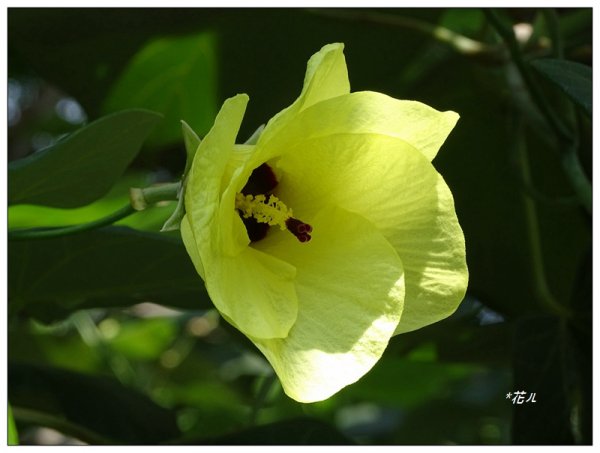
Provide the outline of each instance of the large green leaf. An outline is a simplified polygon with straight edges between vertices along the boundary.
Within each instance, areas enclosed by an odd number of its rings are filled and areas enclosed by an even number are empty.
[[[179,434],[174,413],[157,405],[145,396],[123,386],[116,381],[105,377],[94,377],[60,369],[22,363],[10,363],[8,369],[8,391],[16,418],[27,422],[50,427],[89,443],[128,444],[155,444],[175,437]]]
[[[105,111],[109,112],[128,108],[141,107],[162,113],[165,117],[165,122],[148,138],[151,143],[162,145],[181,141],[181,119],[186,121],[203,136],[213,123],[217,111],[216,100],[216,62],[214,34],[207,32],[183,37],[161,38],[153,40],[134,56],[122,75],[117,81],[109,94],[105,104]]]
[[[28,203],[46,205],[55,207],[72,208],[85,205],[105,195],[131,162],[140,149],[143,142],[160,118],[158,114],[144,110],[128,110],[109,115],[87,125],[50,147],[24,158],[10,163],[8,169],[8,204]]]
[[[583,64],[571,61],[557,59],[545,58],[531,61],[530,63],[538,72],[557,86],[575,103],[581,107],[587,115],[591,117],[592,111],[592,68]]]
[[[8,230],[41,227],[45,228],[81,224],[98,220],[111,214],[130,203],[129,188],[134,187],[144,187],[149,185],[151,175],[139,172],[127,172],[111,189],[105,196],[92,203],[78,208],[66,209],[35,205],[13,205],[8,208]],[[118,221],[115,225],[126,226],[140,230],[157,232],[175,208],[177,202],[164,202],[153,206],[151,209],[145,209]]]
[[[175,34],[196,32],[207,26],[207,19],[224,13],[223,9],[144,8],[12,8],[8,13],[9,72],[36,73],[78,100],[90,116],[100,115],[101,106],[111,86],[134,54],[147,40],[162,34]]]
[[[31,316],[44,320],[57,319],[72,311],[83,308],[128,306],[143,301],[150,301],[166,305],[199,310],[212,307],[201,280],[179,240],[123,228],[109,228],[80,234],[45,240],[9,242],[8,251],[8,292],[10,312]]]

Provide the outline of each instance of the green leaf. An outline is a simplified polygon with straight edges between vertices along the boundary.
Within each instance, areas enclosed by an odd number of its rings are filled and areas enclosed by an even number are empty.
[[[588,116],[591,117],[592,111],[592,68],[582,64],[571,61],[555,59],[545,58],[531,61],[530,64],[543,76],[553,83],[559,88],[576,104],[581,107]]]
[[[115,183],[107,195],[90,204],[78,208],[64,209],[33,205],[16,205],[8,207],[8,222],[9,230],[40,227],[61,227],[91,222],[107,216],[130,203],[129,188],[134,187],[143,187],[148,185],[150,179],[148,174],[142,172],[128,173]],[[158,231],[175,206],[176,202],[164,202],[159,205],[155,205],[150,209],[139,211],[117,222],[116,225],[126,226],[140,230],[151,231]]]
[[[83,308],[128,306],[144,301],[150,301],[161,304],[198,310],[212,307],[210,300],[183,246],[179,240],[155,234],[145,233],[125,228],[108,228],[75,235],[45,240],[10,242],[8,249],[8,265],[11,270],[8,281],[9,312],[33,317],[47,321],[56,320],[75,310]]]
[[[10,363],[8,369],[8,391],[16,418],[39,425],[50,427],[89,443],[128,444],[153,444],[165,441],[179,435],[174,413],[159,406],[142,394],[123,386],[115,380],[104,377],[94,377],[60,369],[21,363]]]
[[[11,406],[12,405],[8,404],[8,412],[7,416],[8,420],[8,445],[18,445],[19,443],[18,433],[12,412]]]
[[[206,32],[189,36],[179,37],[159,38],[152,41],[133,57],[130,63],[112,89],[105,103],[105,111],[113,111],[126,108],[141,107],[160,112],[165,115],[165,121],[149,138],[150,143],[160,145],[181,142],[180,119],[190,123],[194,130],[206,133],[212,124],[216,113],[216,70],[215,39],[212,33]]]
[[[10,163],[8,167],[8,204],[28,203],[65,208],[72,208],[85,205],[105,195],[116,181],[124,172],[140,149],[143,142],[160,118],[159,114],[143,110],[127,110],[101,118],[78,130],[52,146],[22,159]]]
[[[8,41],[11,49],[9,55],[11,70],[37,74],[75,98],[83,105],[88,115],[95,116],[100,113],[100,105],[105,99],[110,87],[132,56],[150,39],[158,35],[175,34],[197,32],[208,25],[207,20],[224,15],[224,10],[199,8],[194,9],[184,8],[121,8],[117,9],[103,8],[54,8],[41,9],[15,8],[8,12]]]
[[[193,443],[213,445],[350,445],[355,444],[329,424],[318,420],[307,418],[294,419],[282,421],[243,430],[224,436],[185,442],[189,444]]]

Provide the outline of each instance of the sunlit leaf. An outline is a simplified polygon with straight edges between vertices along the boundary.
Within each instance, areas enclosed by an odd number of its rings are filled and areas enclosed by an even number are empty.
[[[142,110],[127,110],[101,118],[78,130],[52,146],[22,159],[10,163],[8,167],[8,204],[28,203],[65,208],[72,208],[85,205],[105,195],[115,182],[123,173],[140,149],[142,143],[161,117],[153,112]]]
[[[147,174],[135,172],[136,173],[127,174],[114,184],[108,194],[92,203],[78,208],[68,209],[55,208],[47,206],[29,205],[16,205],[8,207],[8,223],[9,229],[33,228],[38,227],[58,227],[85,223],[94,221],[110,214],[130,203],[129,192],[129,187],[146,187],[150,182]],[[170,214],[176,204],[175,202],[164,202],[149,209],[139,211],[117,222],[116,224],[142,230],[158,232],[165,220]]]
[[[105,111],[109,112],[126,108],[139,107],[147,108],[164,114],[165,122],[148,138],[151,143],[162,145],[181,141],[181,120],[188,122],[196,132],[205,133],[212,124],[216,111],[216,72],[215,39],[213,34],[206,32],[182,37],[159,38],[152,41],[134,56],[118,81],[114,85],[105,102]]]

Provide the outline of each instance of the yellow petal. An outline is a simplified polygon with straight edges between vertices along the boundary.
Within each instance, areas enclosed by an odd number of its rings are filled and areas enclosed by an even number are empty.
[[[198,147],[188,178],[185,197],[186,215],[182,227],[182,238],[196,268],[205,281],[207,290],[216,308],[245,334],[261,338],[284,338],[296,319],[297,302],[293,280],[295,273],[294,267],[281,260],[266,255],[246,246],[248,239],[241,220],[235,213],[234,202],[231,196],[231,178],[238,174],[251,148],[236,146],[235,141],[248,99],[244,94],[226,100],[216,119],[213,127]],[[243,157],[238,160],[236,153]],[[233,166],[241,166],[237,171]]]
[[[365,134],[335,134],[303,141],[298,135],[289,145],[288,151],[276,162],[281,178],[277,195],[291,206],[299,218],[309,218],[325,205],[331,203],[361,215],[374,224],[394,247],[402,260],[404,266],[406,285],[404,311],[397,333],[416,329],[445,318],[455,310],[464,297],[468,279],[465,255],[464,237],[455,213],[452,196],[443,179],[424,155],[402,140],[385,135]]]
[[[302,92],[294,103],[277,114],[268,122],[257,143],[259,149],[252,163],[255,167],[269,160],[283,151],[279,148],[274,148],[267,145],[270,140],[282,132],[282,128],[286,128],[291,120],[302,111],[320,102],[350,93],[350,86],[345,58],[343,53],[344,45],[340,43],[326,44],[321,50],[312,56],[308,62]]]
[[[297,106],[301,111],[319,102],[342,95],[350,93],[350,87],[345,58],[343,53],[344,45],[340,43],[334,43],[326,45],[309,59],[302,92],[299,98],[291,107]]]
[[[293,265],[247,246],[243,252],[234,257],[216,257],[211,270],[207,270],[206,288],[214,304],[240,331],[248,336],[264,339],[285,338],[296,320],[298,305],[294,281],[296,270]]]
[[[266,340],[252,339],[273,366],[287,395],[300,402],[312,402],[325,399],[358,379],[368,372],[381,356],[400,319],[404,293],[402,262],[388,242],[371,223],[360,216],[331,206],[322,210],[317,216],[306,219],[313,227],[313,240],[302,245],[288,233],[279,231],[269,234],[266,239],[256,243],[256,247],[293,264],[297,268],[296,284],[299,303],[298,318],[286,339]]]
[[[269,145],[276,149],[285,149],[289,146],[285,143],[292,137],[302,136],[306,139],[338,134],[377,134],[400,138],[422,153],[431,161],[455,125],[459,117],[457,113],[451,111],[440,112],[420,102],[395,99],[383,94],[374,92],[357,92],[327,100],[303,111],[289,121],[284,133],[274,137]]]
[[[198,245],[194,236],[193,231],[190,225],[187,215],[184,215],[181,221],[180,227],[180,231],[186,250],[192,261],[196,270],[203,280],[205,280],[205,276],[204,267],[198,251]]]
[[[410,298],[407,302],[403,320],[396,329],[396,334],[415,330],[447,317],[454,312],[464,297],[468,284],[468,272],[464,236],[456,215],[453,198],[449,188],[440,174],[436,172],[434,194],[421,197],[428,206],[423,208],[421,214],[408,216],[398,229],[388,227],[383,232],[406,262],[405,270],[407,282],[410,281]]]
[[[213,127],[201,142],[195,155],[186,185],[185,200],[186,213],[190,226],[198,240],[201,258],[207,250],[215,245],[213,241],[209,240],[209,234],[217,234],[219,227],[216,217],[219,208],[220,199],[224,188],[228,181],[222,181],[228,167],[228,163],[234,151],[235,142],[248,100],[247,95],[239,95],[226,100],[217,116]]]

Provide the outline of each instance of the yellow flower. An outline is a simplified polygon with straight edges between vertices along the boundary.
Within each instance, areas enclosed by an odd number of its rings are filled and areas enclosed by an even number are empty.
[[[417,329],[451,315],[465,295],[468,277],[463,234],[456,217],[452,195],[431,161],[458,119],[456,112],[439,112],[419,102],[397,100],[376,92],[351,93],[342,44],[327,44],[309,60],[302,93],[296,101],[269,121],[255,144],[234,144],[249,98],[242,94],[226,100],[211,130],[197,148],[185,189],[185,214],[180,229],[187,250],[213,302],[223,317],[251,340],[271,363],[289,397],[301,402],[322,401],[363,376],[380,359],[392,335]]]

